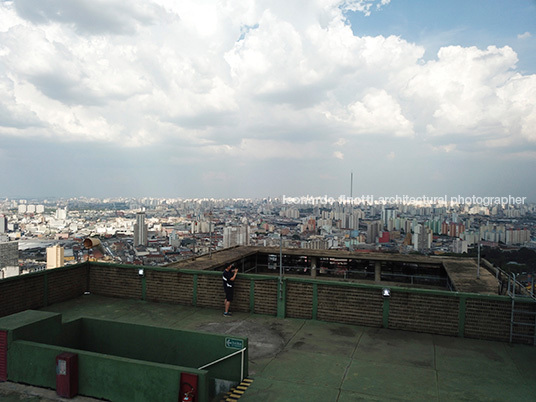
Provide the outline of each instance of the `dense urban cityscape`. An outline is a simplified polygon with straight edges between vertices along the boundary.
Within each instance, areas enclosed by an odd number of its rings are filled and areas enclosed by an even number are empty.
[[[91,260],[143,265],[164,265],[238,245],[272,246],[294,248],[401,253],[417,253],[439,255],[474,255],[479,241],[483,248],[513,252],[522,249],[536,249],[536,204],[505,205],[404,203],[386,204],[377,201],[353,203],[309,197],[301,204],[298,198],[279,197],[259,199],[211,199],[113,198],[25,199],[5,199],[0,202],[0,278]],[[533,272],[532,264],[524,265],[513,257],[507,263],[521,271]]]

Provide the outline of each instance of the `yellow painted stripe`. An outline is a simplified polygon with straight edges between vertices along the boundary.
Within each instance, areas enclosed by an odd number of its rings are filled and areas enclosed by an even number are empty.
[[[222,401],[229,402],[234,402],[238,401],[241,396],[242,396],[249,386],[253,383],[253,379],[249,379],[245,378],[240,384],[240,385],[231,388],[230,391],[225,394]]]

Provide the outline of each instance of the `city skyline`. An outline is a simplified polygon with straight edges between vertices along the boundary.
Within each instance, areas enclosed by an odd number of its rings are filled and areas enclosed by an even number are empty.
[[[536,202],[536,52],[536,3],[531,1],[414,2],[362,0],[301,2],[255,1],[236,4],[212,1],[170,2],[163,0],[124,4],[118,1],[32,2],[0,2],[0,108],[0,197],[157,197],[208,198],[350,195],[350,172],[354,172],[353,195],[396,196],[434,196],[527,197],[527,202]]]

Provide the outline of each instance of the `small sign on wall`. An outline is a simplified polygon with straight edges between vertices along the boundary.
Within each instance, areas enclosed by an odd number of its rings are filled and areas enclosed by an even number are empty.
[[[225,340],[225,344],[226,348],[235,349],[239,349],[237,350],[243,349],[244,345],[244,341],[241,339],[226,337]]]

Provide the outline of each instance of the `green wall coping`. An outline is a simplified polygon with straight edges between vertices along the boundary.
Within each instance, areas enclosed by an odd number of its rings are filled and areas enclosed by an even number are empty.
[[[87,262],[69,265],[52,269],[47,269],[39,271],[28,273],[21,275],[13,276],[1,279],[0,280],[0,285],[3,283],[13,281],[24,279],[37,277],[42,276],[52,275],[57,272],[61,272],[70,270],[82,267],[88,264]]]
[[[14,330],[28,325],[33,324],[41,320],[59,316],[61,321],[61,313],[57,313],[44,311],[32,310],[26,310],[21,312],[12,314],[8,316],[0,317],[0,330]]]

